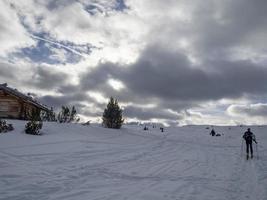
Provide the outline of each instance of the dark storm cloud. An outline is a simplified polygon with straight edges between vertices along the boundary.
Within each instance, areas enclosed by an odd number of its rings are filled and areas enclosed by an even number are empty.
[[[122,78],[123,82],[129,80],[131,76],[135,77],[131,82],[127,82],[127,86],[134,91],[149,95],[168,99],[188,101],[215,100],[226,97],[239,97],[245,93],[249,93],[256,94],[265,92],[267,88],[267,68],[259,67],[248,61],[220,61],[207,63],[212,69],[209,71],[204,71],[200,69],[194,68],[180,55],[170,52],[164,52],[151,49],[152,54],[146,55],[132,67],[124,79]]]
[[[40,97],[39,100],[43,103],[48,106],[52,106],[56,112],[59,112],[62,106],[75,106],[76,109],[78,114],[84,115],[88,117],[101,117],[103,112],[104,108],[107,105],[99,103],[94,99],[85,94],[81,91],[77,91],[76,87],[74,91],[73,89],[72,92],[62,94],[61,96],[47,95]],[[83,102],[90,103],[90,107],[86,104]]]
[[[52,69],[52,67],[40,66],[42,67],[37,67],[34,69],[34,73],[30,80],[27,80],[27,84],[30,85],[34,84],[37,87],[43,89],[54,89],[59,87],[65,84],[69,76],[67,73],[61,72],[59,73]]]
[[[245,94],[252,94],[263,95],[267,90],[267,68],[258,66],[249,61],[227,61],[223,60],[208,62],[205,71],[201,68],[195,68],[188,60],[186,56],[178,52],[174,52],[154,46],[146,49],[138,61],[130,66],[117,66],[111,63],[106,63],[100,65],[81,77],[81,81],[80,86],[64,86],[59,89],[66,96],[49,99],[43,99],[47,102],[48,100],[54,105],[69,104],[74,101],[89,100],[89,98],[82,95],[84,91],[100,91],[105,97],[113,96],[119,99],[120,102],[132,102],[142,104],[155,103],[159,106],[155,109],[142,109],[132,106],[125,107],[125,115],[132,118],[137,117],[142,120],[147,120],[151,118],[163,118],[170,119],[179,118],[179,114],[176,115],[170,112],[162,111],[168,107],[179,112],[192,106],[197,106],[206,101],[214,100],[218,100],[222,98],[238,98]],[[111,78],[118,79],[124,83],[126,88],[120,91],[116,91],[109,86],[107,80]],[[84,109],[84,113],[95,115],[100,114],[96,112],[86,112]],[[97,108],[104,109],[104,105],[98,105]],[[71,91],[77,91],[75,95],[70,95]]]
[[[123,112],[127,117],[134,118],[136,117],[141,120],[158,119],[165,119],[176,120],[182,117],[177,113],[174,113],[167,110],[151,108],[143,108],[132,106],[127,106],[123,111]]]
[[[196,100],[201,99],[201,95],[198,90],[198,93],[193,92],[199,84],[194,84],[201,82],[205,83],[209,78],[207,74],[203,71],[199,69],[193,68],[191,66],[185,55],[183,55],[178,52],[174,52],[166,50],[159,46],[152,46],[145,50],[139,60],[134,64],[130,66],[128,70],[119,75],[119,79],[126,83],[127,88],[133,92],[139,94],[140,96],[158,98],[164,100]],[[203,87],[200,89],[204,90],[207,88]]]
[[[86,101],[90,102],[93,101],[92,99],[85,94],[81,92],[74,92],[70,94],[64,94],[60,96],[50,95],[46,95],[41,97],[40,100],[46,104],[47,105],[55,106],[56,107],[60,107],[63,105],[68,105],[78,104],[76,103],[82,101]]]
[[[65,85],[64,85],[57,89],[57,93],[58,92],[62,94],[66,94],[67,95],[76,93],[80,91],[81,89],[79,85],[75,85],[67,84]]]
[[[207,56],[212,55],[213,59],[203,61],[202,66],[192,66],[185,53],[172,50],[160,45],[151,45],[142,52],[137,62],[129,66],[119,67],[111,63],[100,64],[100,65],[81,77],[81,86],[82,90],[102,92],[105,97],[114,96],[123,102],[133,102],[143,104],[152,102],[158,104],[159,108],[171,108],[175,110],[180,110],[199,105],[203,102],[213,100],[218,100],[224,98],[237,98],[247,94],[253,94],[260,95],[264,94],[267,88],[267,69],[259,66],[247,60],[239,61],[229,61],[221,50],[241,45],[245,42],[245,44],[257,48],[253,42],[247,42],[248,39],[257,40],[253,35],[266,31],[267,20],[266,16],[267,6],[266,1],[258,0],[252,2],[248,0],[243,1],[237,0],[238,1],[217,4],[215,2],[210,8],[200,5],[194,10],[193,17],[194,26],[176,27],[178,32],[184,31],[188,31],[188,36],[194,39],[193,45],[198,54]],[[118,79],[124,83],[127,88],[120,91],[114,90],[106,81],[111,78]],[[180,34],[175,32],[172,38],[163,37],[167,42]],[[218,12],[218,18],[214,17]],[[218,57],[214,57],[219,51]],[[263,37],[263,41],[267,40]]]
[[[113,77],[116,72],[115,73],[116,65],[112,63],[106,63],[100,65],[94,69],[93,69],[86,74],[81,76],[81,85],[83,89],[92,90],[97,90],[102,89],[107,87],[107,81],[108,79]]]
[[[106,80],[110,77],[120,80],[126,85],[126,89],[121,91],[120,95],[125,97],[123,93],[127,94],[128,102],[132,99],[155,99],[158,103],[167,102],[171,104],[183,105],[210,100],[218,100],[222,98],[238,98],[245,94],[264,94],[267,89],[267,68],[258,66],[249,61],[229,61],[221,60],[206,63],[205,72],[201,67],[197,68],[192,66],[185,55],[164,49],[160,47],[154,46],[145,50],[137,62],[127,67],[117,67],[113,64],[106,64],[100,65],[81,79],[84,86],[101,89],[104,94],[110,94],[110,88],[107,87]]]

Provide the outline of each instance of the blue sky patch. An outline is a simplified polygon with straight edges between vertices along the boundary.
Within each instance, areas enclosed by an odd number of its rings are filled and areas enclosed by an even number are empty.
[[[128,9],[128,7],[125,3],[124,0],[117,0],[115,5],[114,9],[120,11],[125,11],[123,10]]]
[[[32,62],[39,63],[58,64],[73,63],[77,63],[82,59],[82,55],[78,55],[80,54],[90,54],[91,50],[89,45],[84,45],[83,47],[79,46],[74,46],[73,44],[69,43],[49,42],[44,40],[47,40],[44,33],[41,34],[38,34],[37,38],[43,38],[43,40],[34,38],[36,41],[37,39],[37,45],[32,47],[23,48],[18,52],[12,54],[12,56],[19,57],[25,57],[29,58]],[[78,53],[75,53],[68,49],[68,48],[72,49]],[[64,57],[63,59],[61,58]]]

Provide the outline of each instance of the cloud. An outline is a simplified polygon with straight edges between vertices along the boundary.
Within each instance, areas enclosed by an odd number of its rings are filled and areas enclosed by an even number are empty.
[[[160,109],[150,108],[145,108],[134,106],[126,106],[123,112],[124,115],[130,118],[136,118],[136,117],[140,120],[160,119],[164,119],[175,120],[181,119],[181,115],[178,114],[169,110]]]
[[[64,105],[71,105],[76,104],[83,101],[87,101],[92,100],[87,95],[80,93],[72,93],[72,94],[65,95],[67,94],[61,95],[57,95],[59,96],[53,95],[46,95],[41,97],[40,100],[46,104],[48,105],[52,105],[56,107],[57,108],[59,108]]]
[[[35,45],[35,41],[30,38],[27,31],[23,25],[20,22],[19,16],[17,14],[14,10],[12,6],[13,5],[5,2],[6,1],[1,1],[0,4],[0,22],[1,20],[0,29],[0,56],[7,56],[8,53],[16,51],[17,48],[21,48]]]
[[[36,67],[34,72],[30,80],[26,81],[29,83],[27,84],[33,84],[37,87],[41,88],[42,89],[54,89],[59,87],[67,83],[67,81],[69,78],[67,73],[62,72],[54,70],[48,69],[51,67],[45,66],[38,66],[40,67]]]
[[[124,1],[116,0],[111,1],[99,0],[93,2],[89,1],[62,1],[58,2],[50,1],[35,1],[29,0],[21,2],[10,0],[14,6],[14,10],[18,13],[22,22],[32,35],[39,37],[38,35],[41,34],[46,33],[47,37],[42,39],[63,45],[67,43],[75,45],[81,45],[92,46],[96,48],[94,54],[98,59],[114,61],[127,62],[137,57],[138,51],[141,48],[142,38],[145,33],[145,24],[134,15],[134,13],[126,12],[127,7]],[[74,47],[73,51],[78,51]],[[82,54],[87,55],[83,51]]]
[[[97,102],[97,100],[86,94],[80,91],[74,86],[69,85],[67,89],[66,86],[63,90],[63,88],[58,92],[63,92],[62,94],[58,95],[47,95],[39,97],[40,101],[47,105],[53,106],[56,111],[58,112],[61,108],[61,106],[75,106],[76,109],[79,114],[83,116],[84,119],[97,119],[102,116],[104,108],[107,105]],[[72,88],[76,88],[73,91]]]
[[[111,96],[117,97],[125,109],[125,115],[142,119],[154,118],[174,121],[177,118],[185,123],[202,123],[209,122],[212,118],[212,114],[217,117],[215,123],[220,123],[224,120],[228,122],[229,115],[225,112],[228,106],[236,113],[243,109],[234,107],[239,99],[249,102],[253,97],[253,104],[266,103],[265,93],[267,88],[267,68],[266,45],[267,22],[266,15],[267,3],[263,0],[252,2],[248,0],[224,1],[207,0],[204,4],[202,0],[170,0],[166,1],[158,0],[151,1],[147,0],[138,1],[130,0],[105,0],[87,1],[83,0],[43,1],[26,0],[24,1],[7,0],[0,2],[1,15],[0,36],[0,71],[1,80],[24,90],[32,90],[46,102],[55,105],[70,104],[74,103],[78,105],[83,113],[94,116],[105,106],[103,102]],[[155,105],[154,109],[144,107],[148,104]],[[226,99],[227,103],[222,106],[221,102]],[[232,115],[233,121],[238,118]]]
[[[250,104],[234,104],[230,105],[227,109],[227,113],[230,118],[236,123],[234,124],[238,124],[257,125],[261,125],[266,124],[267,116],[267,104],[265,103],[252,103]]]
[[[196,67],[185,55],[178,51],[171,51],[158,46],[151,46],[144,50],[140,55],[139,59],[134,63],[129,65],[123,66],[119,64],[107,63],[101,64],[90,71],[81,78],[81,84],[85,90],[95,89],[100,91],[107,97],[114,96],[124,102],[145,103],[152,102],[157,104],[156,110],[169,109],[179,112],[189,108],[200,107],[206,102],[211,101],[219,101],[222,99],[238,99],[250,95],[256,95],[261,96],[265,95],[267,81],[265,77],[267,77],[267,69],[248,60],[234,61],[224,60],[210,61],[205,64],[208,66],[200,66]],[[134,114],[142,119],[148,119],[150,114],[150,110],[135,109],[126,107],[125,115],[132,117]],[[106,82],[111,78],[119,80],[126,86],[122,91],[114,91]],[[211,116],[206,116],[201,119],[195,118],[186,122],[203,122],[207,119],[211,119]],[[220,120],[212,120],[223,125],[223,120],[230,122],[225,118],[218,116]],[[156,112],[151,117],[161,116],[160,112]],[[169,116],[165,115],[168,120],[172,118]],[[143,114],[147,111],[147,115]],[[190,118],[188,115],[184,117]]]
[[[11,87],[15,87],[23,91],[37,93],[39,96],[47,93],[51,94],[55,94],[56,90],[59,88],[64,87],[67,83],[71,83],[74,79],[67,73],[59,67],[49,65],[45,65],[35,64],[28,60],[18,59],[15,63],[9,62],[0,62],[0,74],[1,82],[7,82]]]
[[[125,94],[129,97],[128,101],[135,96],[146,99],[153,98],[163,101],[193,102],[197,102],[213,100],[218,100],[224,98],[237,98],[241,97],[245,94],[265,94],[267,87],[267,69],[256,65],[248,61],[224,61],[224,60],[208,62],[209,70],[203,70],[204,67],[195,68],[190,62],[185,55],[178,52],[170,51],[157,46],[153,46],[146,49],[141,55],[137,62],[129,66],[121,67],[110,63],[102,64],[90,71],[81,80],[81,85],[88,89],[91,88],[98,89],[105,93],[109,96],[111,91],[106,82],[110,78],[118,79],[125,85],[126,89]],[[133,96],[128,96],[128,92]]]
[[[10,80],[10,79],[14,79],[15,77],[14,72],[13,74],[12,70],[10,70],[12,67],[13,66],[9,63],[4,63],[0,62],[0,74],[1,80],[5,78],[5,79]]]
[[[231,115],[236,116],[240,116],[257,117],[266,117],[267,119],[267,104],[263,103],[256,103],[258,104],[240,105],[232,105],[228,107],[227,112]]]

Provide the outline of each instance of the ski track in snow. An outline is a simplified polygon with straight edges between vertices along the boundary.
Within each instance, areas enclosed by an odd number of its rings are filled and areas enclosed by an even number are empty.
[[[267,182],[267,160],[266,153],[267,135],[265,134],[267,127],[252,127],[259,141],[259,160],[245,160],[244,153],[240,158],[241,136],[244,131],[245,127],[216,127],[215,130],[225,135],[218,137],[211,137],[204,126],[192,126],[177,128],[167,128],[163,134],[157,129],[150,128],[149,131],[143,131],[142,127],[130,126],[117,130],[111,130],[98,127],[85,127],[73,124],[44,123],[43,136],[32,136],[21,133],[24,125],[22,121],[13,121],[16,131],[0,135],[0,200],[57,200],[61,199],[68,200],[74,199],[107,200],[181,200],[248,200],[252,199],[261,200],[267,200],[266,186]]]

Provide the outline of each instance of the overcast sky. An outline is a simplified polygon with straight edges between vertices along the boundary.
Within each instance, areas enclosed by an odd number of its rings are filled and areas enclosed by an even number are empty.
[[[266,124],[267,112],[267,0],[261,0],[123,0],[25,0],[21,1],[11,0],[1,0],[0,8],[0,82],[7,82],[10,86],[26,93],[31,91],[44,104],[58,108],[62,105],[75,105],[84,119],[99,120],[110,95],[116,97],[124,110],[124,116],[128,122],[132,120],[139,121],[161,122],[169,125],[202,124],[234,125],[239,124]]]

